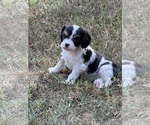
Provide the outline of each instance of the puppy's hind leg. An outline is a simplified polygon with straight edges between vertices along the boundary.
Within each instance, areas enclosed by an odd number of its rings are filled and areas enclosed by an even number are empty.
[[[55,66],[48,69],[48,72],[51,73],[58,73],[64,68],[65,64],[64,60],[62,58]]]
[[[103,65],[100,69],[98,73],[99,74],[101,78],[96,79],[94,82],[94,83],[96,86],[96,87],[100,88],[107,87],[111,85],[113,81],[112,82],[113,74],[113,69],[111,65]]]
[[[104,83],[102,79],[100,78],[96,78],[98,79],[94,80],[94,83],[97,88],[103,88],[104,87]]]
[[[106,77],[104,78],[98,78],[94,81],[94,85],[95,84],[97,88],[102,88],[110,86],[112,83],[113,82],[110,77]]]

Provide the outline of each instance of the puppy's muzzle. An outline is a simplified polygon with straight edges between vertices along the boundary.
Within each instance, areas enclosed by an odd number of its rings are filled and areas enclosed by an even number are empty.
[[[70,46],[69,45],[67,42],[65,45],[66,48]]]

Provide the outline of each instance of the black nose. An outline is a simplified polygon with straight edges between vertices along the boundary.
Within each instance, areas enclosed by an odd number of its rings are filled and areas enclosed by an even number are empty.
[[[68,47],[70,45],[66,43],[65,46],[66,47]]]

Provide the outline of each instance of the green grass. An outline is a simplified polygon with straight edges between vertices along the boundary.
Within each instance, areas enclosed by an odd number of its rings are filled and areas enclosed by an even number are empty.
[[[48,68],[54,66],[59,59],[60,55],[60,32],[63,25],[70,24],[76,24],[88,30],[92,38],[91,46],[95,49],[101,52],[107,56],[111,58],[119,65],[121,61],[121,33],[121,1],[117,0],[110,1],[108,0],[77,0],[63,1],[59,0],[51,1],[46,0],[45,2],[40,1],[35,4],[31,3],[30,5],[29,28],[29,68],[31,72],[30,83],[29,92],[28,90],[29,98],[29,124],[32,125],[50,125],[101,125],[108,124],[117,125],[121,124],[121,88],[119,87],[117,82],[112,86],[107,88],[101,89],[96,89],[92,82],[94,77],[89,77],[85,75],[81,76],[74,85],[64,85],[59,82],[67,78],[68,74],[48,74]]]

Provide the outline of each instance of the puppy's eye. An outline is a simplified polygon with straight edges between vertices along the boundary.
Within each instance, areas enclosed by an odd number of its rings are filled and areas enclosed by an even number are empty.
[[[79,36],[74,36],[73,39],[73,41],[77,41],[79,38]]]
[[[69,37],[65,34],[63,32],[61,36],[62,38],[63,39],[67,38]]]
[[[65,37],[66,39],[67,35],[63,33],[62,35],[64,39]]]
[[[76,37],[74,38],[73,39],[74,42],[78,41],[78,38]]]

